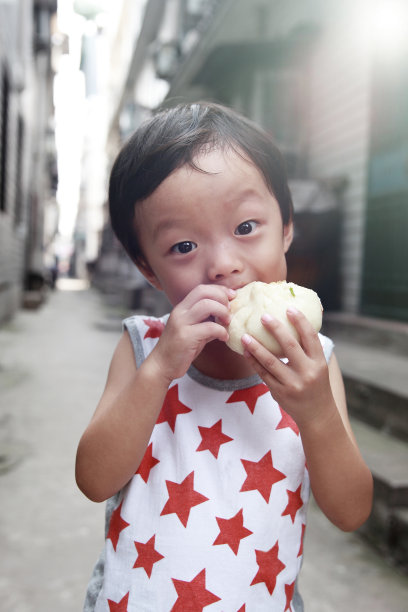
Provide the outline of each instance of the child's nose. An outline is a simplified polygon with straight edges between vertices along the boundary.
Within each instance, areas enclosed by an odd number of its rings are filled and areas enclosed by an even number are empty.
[[[219,247],[211,249],[211,253],[209,254],[208,273],[209,280],[212,282],[216,281],[220,281],[227,278],[231,275],[241,272],[242,268],[242,263],[237,253],[226,245],[220,245]]]

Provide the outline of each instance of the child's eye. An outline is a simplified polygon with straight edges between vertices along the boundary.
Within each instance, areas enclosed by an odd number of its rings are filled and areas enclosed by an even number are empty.
[[[176,253],[181,254],[185,254],[189,253],[198,247],[196,243],[189,241],[184,241],[174,245],[171,250]]]
[[[257,225],[257,221],[248,221],[241,223],[236,229],[234,233],[237,235],[246,235],[251,233],[255,229]]]

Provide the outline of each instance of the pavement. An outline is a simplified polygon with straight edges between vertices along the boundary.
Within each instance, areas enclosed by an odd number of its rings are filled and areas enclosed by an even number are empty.
[[[109,311],[99,294],[79,281],[63,280],[38,311],[20,311],[11,322],[0,328],[0,500],[0,612],[81,612],[87,581],[103,544],[104,506],[88,501],[76,487],[74,477],[75,452],[79,438],[92,414],[103,388],[111,356],[120,334],[118,313]],[[408,576],[401,573],[369,547],[358,535],[341,532],[326,519],[312,500],[304,547],[305,555],[300,580],[300,588],[307,612],[408,612]]]

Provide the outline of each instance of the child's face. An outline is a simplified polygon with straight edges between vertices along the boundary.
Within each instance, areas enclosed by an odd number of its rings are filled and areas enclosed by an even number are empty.
[[[292,240],[292,224],[283,227],[280,210],[277,201],[268,189],[260,172],[255,165],[231,150],[224,152],[216,150],[196,157],[195,164],[207,173],[195,170],[187,165],[173,171],[145,201],[136,205],[137,226],[144,229],[140,234],[141,247],[147,263],[141,270],[153,285],[164,291],[173,306],[180,302],[198,284],[219,284],[236,289],[256,280],[267,283],[286,279],[286,265],[285,254]]]

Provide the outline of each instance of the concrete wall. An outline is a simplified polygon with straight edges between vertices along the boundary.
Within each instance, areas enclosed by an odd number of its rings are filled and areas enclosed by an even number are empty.
[[[360,298],[364,234],[367,176],[370,133],[370,53],[362,31],[358,32],[356,22],[353,18],[353,8],[347,3],[337,3],[337,13],[335,7],[336,3],[329,2],[332,13],[324,15],[322,34],[311,62],[310,79],[310,96],[308,122],[308,154],[309,172],[314,177],[328,179],[345,177],[347,185],[342,195],[342,206],[343,220],[341,254],[342,298],[344,311],[358,313]]]
[[[19,88],[23,79],[24,61],[23,49],[19,45],[22,18],[12,4],[0,4],[0,109],[2,120],[0,127],[2,148],[1,155],[4,170],[0,179],[4,196],[0,213],[0,322],[10,316],[18,307],[21,300],[25,253],[25,240],[27,224],[27,210],[26,201],[19,203],[20,211],[19,220],[16,215],[17,209],[16,191],[17,187],[17,146],[18,118],[21,111]],[[26,168],[26,160],[23,160],[23,173]]]
[[[50,148],[49,119],[52,115],[52,76],[50,68],[50,49],[45,39],[43,48],[38,47],[40,41],[36,34],[34,18],[34,3],[29,0],[22,0],[13,3],[0,1],[0,116],[2,120],[0,127],[1,158],[3,159],[2,188],[4,196],[0,208],[0,323],[9,318],[20,307],[29,272],[44,273],[44,249],[45,245],[44,224],[48,206],[56,207],[50,183],[49,164],[52,154]]]
[[[341,196],[343,219],[341,254],[342,309],[355,314],[359,309],[364,241],[367,171],[370,133],[371,57],[368,26],[365,17],[369,10],[369,2],[365,0],[346,0],[340,3],[335,0],[308,0],[285,2],[279,0],[269,7],[268,37],[282,37],[300,24],[316,25],[316,36],[312,46],[312,53],[303,76],[304,90],[304,123],[307,163],[309,177],[331,181],[342,177],[348,182]]]

